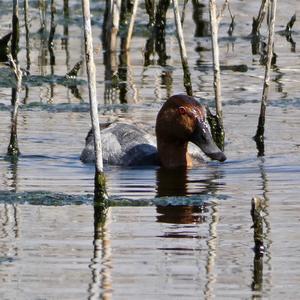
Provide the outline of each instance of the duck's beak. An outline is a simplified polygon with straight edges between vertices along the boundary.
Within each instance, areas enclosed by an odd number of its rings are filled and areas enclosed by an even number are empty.
[[[196,127],[190,139],[190,141],[197,145],[207,156],[214,160],[217,160],[222,162],[226,160],[226,156],[225,155],[218,147],[213,140],[213,139],[210,132],[209,125],[208,123],[200,119],[197,119],[197,122]]]

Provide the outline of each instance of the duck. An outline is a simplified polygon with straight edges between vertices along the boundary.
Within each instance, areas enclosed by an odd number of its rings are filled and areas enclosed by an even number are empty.
[[[114,122],[107,125],[101,131],[101,136],[103,159],[103,163],[111,165],[129,166],[148,165],[159,165],[166,168],[189,167],[200,164],[204,161],[199,149],[207,156],[213,160],[224,162],[226,159],[224,152],[220,150],[213,140],[206,117],[206,108],[202,105],[193,97],[182,94],[178,94],[170,97],[162,106],[157,115],[155,129],[156,139],[146,126],[139,126],[137,124],[126,122]],[[94,137],[91,129],[85,138],[85,146],[81,154],[80,158],[83,163],[91,163],[95,161],[94,142]]]

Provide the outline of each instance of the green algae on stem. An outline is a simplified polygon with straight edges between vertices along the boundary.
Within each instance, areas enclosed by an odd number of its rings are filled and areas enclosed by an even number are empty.
[[[106,184],[106,178],[104,172],[99,172],[95,171],[94,186],[94,205],[97,205],[98,208],[102,210],[103,214],[109,205],[107,193]]]
[[[209,124],[211,129],[211,133],[214,141],[219,148],[220,150],[224,151],[225,135],[224,127],[222,121],[218,115],[213,115],[208,107],[206,107],[207,115],[207,120]]]

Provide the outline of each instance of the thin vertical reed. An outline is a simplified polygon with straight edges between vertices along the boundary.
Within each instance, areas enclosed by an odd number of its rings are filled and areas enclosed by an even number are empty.
[[[177,0],[173,0],[173,5],[174,15],[177,31],[177,36],[179,45],[182,64],[183,69],[184,73],[184,85],[186,89],[187,94],[192,97],[193,93],[191,79],[191,77],[188,64],[187,54],[184,39],[183,31],[181,23],[181,18],[179,13],[179,9]]]
[[[96,73],[94,61],[93,50],[92,30],[91,25],[90,7],[89,0],[82,0],[83,21],[84,27],[85,51],[86,66],[87,72],[88,84],[90,107],[90,111],[93,131],[94,135],[95,155],[96,159],[95,166],[95,199],[104,199],[106,194],[105,183],[105,179],[103,171],[103,159],[102,154],[101,135],[98,116],[98,107],[96,91]]]
[[[265,121],[266,109],[269,91],[270,83],[270,76],[273,53],[275,26],[276,9],[277,0],[270,0],[270,17],[269,30],[267,50],[267,62],[265,68],[265,72],[263,90],[262,94],[260,114],[259,118],[258,123],[256,134],[254,138],[256,142],[258,150],[258,155],[263,157],[264,153],[264,131]]]
[[[210,0],[209,3],[209,11],[211,27],[211,38],[212,46],[213,64],[214,82],[215,100],[216,112],[218,117],[222,120],[222,112],[221,91],[220,66],[219,61],[219,56],[218,35],[218,25],[217,12],[216,1],[214,0]]]

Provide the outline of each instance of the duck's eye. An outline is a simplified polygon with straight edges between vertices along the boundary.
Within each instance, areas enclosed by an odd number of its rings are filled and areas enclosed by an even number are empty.
[[[178,108],[179,113],[182,115],[186,114],[186,108],[182,106]]]

